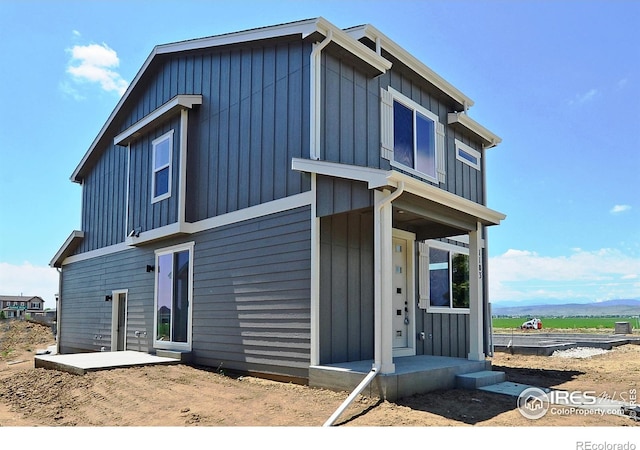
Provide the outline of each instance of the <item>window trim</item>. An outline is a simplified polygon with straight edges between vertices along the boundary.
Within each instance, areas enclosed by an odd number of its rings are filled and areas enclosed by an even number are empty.
[[[445,168],[446,164],[445,157],[446,148],[445,135],[445,126],[439,119],[437,114],[389,86],[381,89],[381,156],[389,161],[391,166],[422,179],[438,184],[446,182]],[[394,100],[413,111],[413,118],[414,166],[417,159],[415,144],[416,140],[416,111],[433,122],[433,132],[435,157],[435,175],[425,173],[396,161],[394,151],[394,113],[393,106]]]
[[[427,250],[431,248],[435,248],[449,252],[449,304],[450,306],[446,307],[442,306],[432,306],[430,300],[430,283],[427,281],[427,287],[429,290],[429,300],[426,305],[426,312],[429,313],[465,314],[470,314],[470,308],[455,308],[452,306],[453,302],[452,275],[451,271],[453,255],[454,253],[463,254],[469,256],[469,248],[449,243],[436,240],[426,240]],[[429,280],[429,262],[426,267],[420,267],[420,270],[427,270],[426,279]]]
[[[193,283],[194,265],[193,267],[195,241],[185,243],[176,245],[155,250],[155,254],[154,289],[154,310],[153,333],[153,346],[157,349],[178,350],[191,351],[192,345],[192,328],[193,306]],[[187,342],[161,341],[157,339],[158,301],[158,261],[160,256],[177,253],[185,250],[189,252],[188,296],[188,302],[189,308],[187,318]]]
[[[172,184],[173,160],[173,144],[174,128],[168,132],[158,137],[152,141],[152,155],[151,178],[151,204],[155,203],[171,197],[172,190],[171,188]],[[156,167],[156,147],[167,139],[169,143],[169,154],[168,163],[163,165],[160,167]],[[167,192],[157,196],[155,196],[156,184],[156,173],[168,167],[168,183]]]
[[[482,157],[480,152],[474,149],[468,145],[457,139],[455,139],[456,159],[461,162],[468,165],[473,168],[480,171],[481,169],[481,159]],[[460,152],[463,152],[477,159],[477,163],[473,163],[473,162],[461,156]]]

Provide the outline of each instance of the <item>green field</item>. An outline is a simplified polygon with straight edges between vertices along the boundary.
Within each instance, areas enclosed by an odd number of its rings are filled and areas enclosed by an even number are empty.
[[[543,322],[543,329],[615,329],[615,322],[630,322],[633,329],[637,329],[639,326],[637,317],[537,317]],[[522,316],[524,317],[493,318],[493,325],[494,329],[504,329],[519,328],[523,323],[532,317]]]

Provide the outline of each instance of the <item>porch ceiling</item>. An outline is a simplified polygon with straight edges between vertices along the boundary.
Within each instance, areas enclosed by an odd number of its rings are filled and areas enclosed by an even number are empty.
[[[476,218],[464,213],[410,193],[405,192],[398,199],[393,202],[393,227],[415,233],[418,240],[450,237],[467,233],[476,229]]]

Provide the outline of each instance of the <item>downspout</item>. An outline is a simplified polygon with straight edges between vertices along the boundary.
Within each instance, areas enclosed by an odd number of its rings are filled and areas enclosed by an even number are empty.
[[[381,333],[378,331],[374,331],[374,363],[371,370],[326,422],[322,426],[327,427],[331,426],[353,401],[371,382],[380,371],[381,367],[381,351],[382,347],[381,338]],[[403,193],[404,189],[404,182],[400,182],[395,192],[374,205],[374,216],[375,220],[374,229],[374,242],[377,243],[377,248],[380,249],[381,238],[380,215],[383,207],[389,204]],[[381,298],[380,288],[374,291],[374,321],[380,328],[382,321]],[[381,264],[379,256],[376,260],[376,266],[374,270],[376,274],[381,271]],[[380,279],[379,274],[376,279]]]
[[[321,51],[332,41],[332,30],[329,29],[324,40],[314,46],[310,56],[310,113],[310,159],[315,160],[320,160],[320,134],[321,102]]]
[[[62,296],[62,268],[56,268],[59,274],[58,303],[56,306],[56,353],[60,355],[60,324]]]

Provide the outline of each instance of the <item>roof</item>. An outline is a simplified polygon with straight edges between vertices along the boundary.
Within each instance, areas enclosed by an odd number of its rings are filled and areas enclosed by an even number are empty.
[[[38,300],[44,302],[44,301],[41,297],[37,296],[14,296],[0,295],[0,301],[7,301],[16,302],[20,301],[22,302],[34,300]]]
[[[332,41],[371,66],[375,70],[381,73],[391,68],[391,63],[387,60],[351,37],[346,33],[322,17],[294,22],[201,38],[159,45],[154,48],[123,95],[97,136],[70,177],[71,181],[79,183],[98,156],[98,149],[109,144],[114,135],[121,130],[114,130],[114,122],[119,113],[129,101],[129,99],[147,70],[156,59],[169,54],[249,42],[273,38],[291,36],[300,36],[304,39],[312,35],[325,36],[331,33]]]
[[[333,45],[337,45],[361,61],[375,73],[380,74],[391,68],[392,63],[383,56],[380,50],[383,49],[421,76],[460,106],[465,111],[474,104],[472,100],[371,25],[361,25],[342,30],[321,17],[299,21],[194,39],[159,45],[154,48],[115,107],[100,131],[70,177],[71,181],[80,183],[100,154],[100,149],[112,144],[114,136],[122,132],[117,126],[115,120],[130,102],[130,99],[138,84],[152,64],[164,55],[168,55],[183,52],[290,36],[300,36],[304,39],[311,36],[319,40],[330,35]],[[361,42],[364,37],[376,43],[376,52]]]

